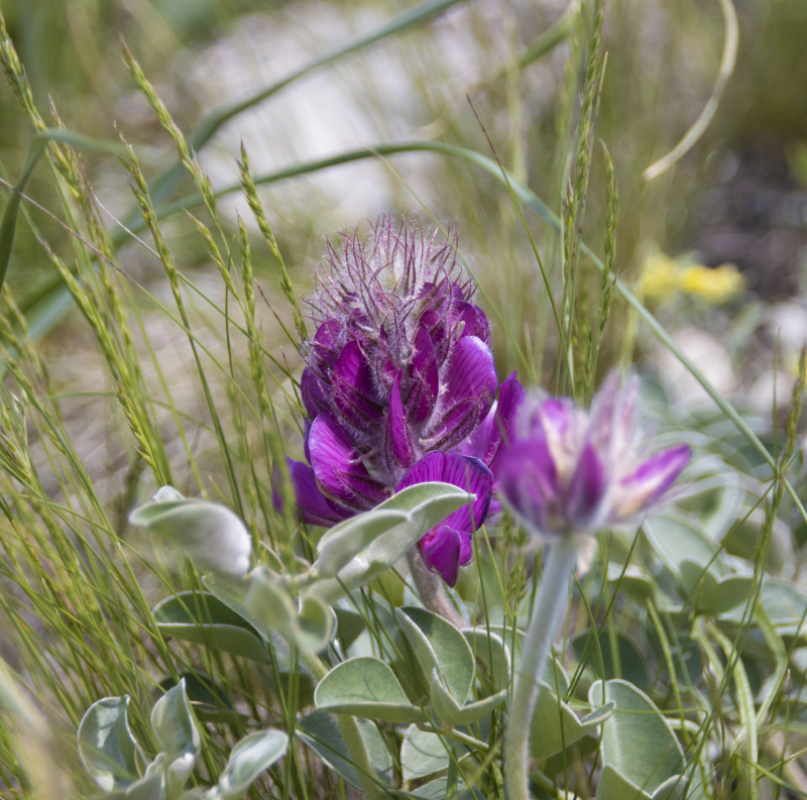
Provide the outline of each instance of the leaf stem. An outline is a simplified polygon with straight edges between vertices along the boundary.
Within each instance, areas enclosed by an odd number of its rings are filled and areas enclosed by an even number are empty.
[[[362,788],[363,796],[367,800],[384,800],[385,794],[376,783],[375,776],[375,771],[363,740],[356,718],[345,714],[336,714],[336,720],[346,746],[350,760],[358,776]],[[328,673],[328,668],[316,654],[310,651],[300,650],[299,656],[317,682],[324,679]]]
[[[576,547],[573,535],[567,534],[549,544],[549,556],[543,575],[538,599],[534,609],[523,652],[521,664],[516,676],[505,737],[504,762],[505,781],[509,800],[529,800],[529,756],[528,752],[530,725],[537,698],[539,686],[538,681],[546,663],[551,643],[567,608],[569,584],[576,558]]]
[[[466,624],[452,606],[443,589],[441,579],[433,572],[429,570],[416,548],[412,546],[406,553],[411,576],[421,601],[427,609],[442,617],[458,628],[463,628]]]

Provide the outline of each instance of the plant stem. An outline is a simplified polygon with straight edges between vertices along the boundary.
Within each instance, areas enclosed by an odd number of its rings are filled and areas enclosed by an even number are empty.
[[[559,625],[566,612],[570,578],[576,561],[576,548],[573,535],[567,534],[549,544],[549,556],[543,575],[538,599],[534,609],[522,655],[521,667],[516,675],[505,736],[504,767],[508,800],[529,800],[529,786],[528,753],[530,725],[538,694],[538,682],[545,666],[551,643]]]
[[[427,609],[444,618],[458,628],[465,627],[466,623],[458,614],[449,601],[443,589],[441,580],[436,573],[429,570],[416,548],[412,547],[407,552],[407,559],[411,576],[421,601]]]
[[[363,796],[366,800],[384,800],[386,795],[377,784],[374,778],[375,772],[355,717],[344,714],[336,714],[336,720],[346,746],[351,763],[354,767],[361,784]],[[317,682],[323,680],[328,673],[328,667],[312,652],[300,651],[300,657]]]

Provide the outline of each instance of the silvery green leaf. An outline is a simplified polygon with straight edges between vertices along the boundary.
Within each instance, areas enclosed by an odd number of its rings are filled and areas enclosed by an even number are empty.
[[[139,779],[136,759],[138,750],[138,745],[129,727],[127,713],[129,696],[105,698],[94,703],[85,714],[78,729],[78,750],[84,766],[97,785],[103,790],[109,792],[126,788]]]
[[[297,736],[309,747],[315,751],[326,764],[355,788],[361,789],[361,783],[351,760],[347,747],[334,717],[322,711],[316,711],[301,718],[297,726]],[[387,746],[375,723],[364,719],[356,719],[359,730],[374,769],[379,780],[387,784],[393,780],[393,762]]]
[[[462,706],[458,704],[444,683],[437,669],[433,669],[430,684],[430,694],[431,706],[440,719],[452,726],[468,725],[479,720],[488,715],[505,703],[507,698],[507,691],[503,690],[497,694],[479,701]]]
[[[499,635],[482,627],[476,628],[465,628],[461,631],[472,651],[472,655],[476,661],[481,661],[487,668],[494,688],[498,690],[505,688],[509,685],[511,674],[511,660],[509,650]]]
[[[299,613],[294,616],[292,632],[295,644],[301,649],[313,652],[318,652],[325,648],[330,640],[335,626],[335,615],[328,605],[317,596],[304,596],[301,601],[301,607]]]
[[[204,645],[210,648],[224,651],[265,664],[268,660],[266,645],[255,628],[213,594],[189,591],[168,598],[156,606],[152,613],[158,628],[165,636]]]
[[[249,587],[244,598],[244,605],[251,619],[257,620],[264,636],[273,631],[279,634],[288,641],[307,651],[318,652],[327,645],[333,632],[335,618],[333,612],[319,597],[308,595],[302,598],[299,609],[284,587],[274,580],[274,575],[266,568],[260,567],[253,570],[248,579]]]
[[[273,580],[273,573],[263,567],[258,567],[250,573],[248,580],[248,587],[243,602],[246,609],[251,617],[259,622],[261,631],[265,634],[272,631],[277,632],[288,640],[291,636],[293,621],[297,613],[292,599],[282,586]]]
[[[413,724],[407,729],[401,748],[401,766],[403,781],[406,783],[447,769],[450,762],[450,754],[444,743],[447,740],[436,733],[420,730],[417,725]]]
[[[681,589],[688,605],[694,607],[698,613],[710,616],[718,616],[746,603],[755,586],[755,578],[751,575],[732,574],[717,578],[709,569],[694,561],[684,558],[679,565]]]
[[[614,680],[603,682],[597,681],[589,689],[589,701],[594,709],[612,701],[615,706],[613,714],[603,723],[601,752],[604,767],[610,767],[621,777],[651,796],[673,776],[682,774],[685,767],[684,756],[677,738],[664,717],[648,696],[624,680]],[[604,800],[606,796],[598,794]]]
[[[318,574],[323,577],[333,577],[356,555],[367,547],[376,537],[409,520],[409,515],[404,511],[396,509],[383,509],[379,507],[369,512],[352,517],[329,529],[320,540],[317,546],[318,558],[315,563]]]
[[[464,704],[472,688],[475,672],[473,654],[462,633],[455,627],[441,617],[425,609],[414,607],[403,607],[395,610],[395,615],[412,648],[425,676],[431,676],[433,670],[437,669],[454,699],[461,708]]]
[[[158,700],[152,711],[151,723],[161,755],[165,755],[167,763],[166,771],[169,797],[173,797],[184,785],[192,771],[201,748],[201,739],[185,689],[185,683],[183,679]]]
[[[323,537],[322,556],[327,556],[322,574],[328,575],[338,563],[344,564],[334,577],[326,577],[313,584],[308,592],[330,602],[376,578],[389,568],[428,531],[454,511],[473,500],[474,496],[453,485],[437,482],[426,482],[408,487],[372,510],[351,518],[348,533],[339,533],[342,523]],[[395,514],[402,514],[400,524],[388,526]],[[320,571],[320,559],[314,565],[315,570]],[[383,515],[383,522],[376,521],[377,515]],[[345,561],[347,553],[353,554]]]
[[[321,680],[315,691],[315,703],[320,710],[397,723],[425,722],[427,718],[423,710],[411,704],[391,668],[381,660],[371,657],[358,657],[340,663]]]
[[[166,785],[166,780],[162,759],[158,756],[149,768],[144,776],[128,788],[125,795],[128,800],[162,800],[165,795]]]
[[[251,537],[240,518],[226,506],[199,499],[185,499],[171,487],[164,487],[155,495],[154,500],[135,510],[129,517],[129,523],[176,544],[201,571],[217,573],[243,579],[249,567],[251,551]]]
[[[243,796],[260,774],[285,754],[288,743],[288,736],[278,729],[268,729],[247,736],[238,742],[232,750],[227,764],[219,779],[218,784],[206,794],[206,800],[215,800]]]

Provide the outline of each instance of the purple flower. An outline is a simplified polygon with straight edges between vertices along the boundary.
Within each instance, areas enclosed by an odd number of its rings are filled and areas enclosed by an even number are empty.
[[[473,302],[474,286],[456,262],[456,232],[448,241],[424,230],[416,220],[395,224],[390,217],[382,217],[367,239],[345,232],[338,252],[329,242],[315,297],[310,302],[317,331],[304,345],[305,366],[301,380],[301,398],[311,421],[306,427],[305,452],[309,464],[288,461],[301,518],[310,524],[329,525],[373,507],[397,491],[415,483],[433,480],[451,482],[478,495],[472,510],[457,511],[418,543],[425,562],[453,586],[460,566],[471,562],[471,536],[486,517],[503,444],[513,438],[515,414],[525,394],[514,373],[499,388],[490,347],[490,327],[484,314]]]
[[[691,452],[687,444],[671,448],[644,460],[637,448],[636,379],[632,380],[621,390],[619,375],[613,373],[595,398],[590,413],[578,408],[567,398],[535,399],[524,404],[519,417],[518,439],[501,456],[498,473],[499,490],[517,514],[534,533],[547,537],[571,533],[594,533],[603,526],[630,521],[661,500],[688,462]]]

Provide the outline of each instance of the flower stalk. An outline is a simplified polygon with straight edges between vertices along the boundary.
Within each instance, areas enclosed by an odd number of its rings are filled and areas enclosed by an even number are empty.
[[[566,534],[548,543],[549,555],[544,571],[538,599],[534,608],[524,648],[520,669],[516,675],[505,737],[504,763],[505,781],[509,800],[530,800],[529,787],[529,745],[530,727],[539,689],[538,681],[544,670],[552,641],[559,626],[566,614],[570,580],[576,562],[576,546],[573,534]]]

